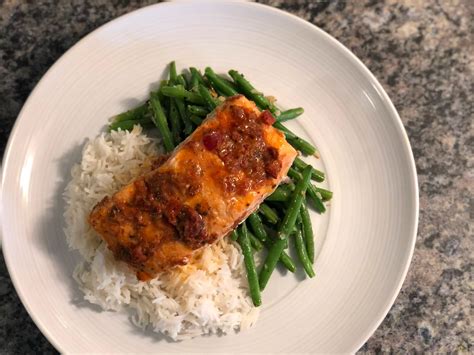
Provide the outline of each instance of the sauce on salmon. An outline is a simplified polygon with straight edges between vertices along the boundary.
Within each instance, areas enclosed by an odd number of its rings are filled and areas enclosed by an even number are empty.
[[[284,135],[272,126],[274,118],[268,111],[260,112],[253,102],[238,94],[227,99],[184,141],[177,147],[166,161],[160,161],[153,170],[138,178],[110,197],[106,197],[93,208],[88,221],[104,240],[116,258],[129,264],[137,273],[137,277],[142,280],[153,278],[160,271],[178,265],[186,264],[194,251],[214,242],[231,231],[250,214],[255,211],[263,200],[270,195],[286,175],[297,153],[286,141]]]

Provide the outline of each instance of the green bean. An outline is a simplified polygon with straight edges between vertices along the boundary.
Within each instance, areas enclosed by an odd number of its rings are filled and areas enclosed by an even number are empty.
[[[191,86],[190,90],[197,90],[197,86],[201,83],[202,84],[204,84],[204,80],[202,80],[201,75],[197,69],[193,67],[191,67],[189,68],[191,75],[191,79],[190,86]]]
[[[164,113],[158,96],[156,93],[152,93],[150,99],[150,107],[153,113],[152,118],[153,123],[154,123],[160,132],[161,136],[162,136],[164,148],[166,152],[170,152],[174,149],[173,140],[168,125],[165,114]]]
[[[276,107],[261,93],[253,87],[249,81],[245,79],[243,75],[233,69],[228,72],[236,84],[241,90],[243,94],[256,103],[260,108],[264,109],[268,109],[274,114],[278,111]]]
[[[302,229],[302,220],[301,215],[299,212],[297,215],[296,221],[294,227],[292,231],[292,233],[296,233],[295,232]],[[302,207],[305,202],[303,199]]]
[[[191,86],[197,90],[197,86],[200,84],[206,86],[204,87],[209,87],[208,82],[207,84],[204,78],[199,70],[193,67],[189,68],[189,70],[191,73]]]
[[[191,90],[192,88],[191,79],[192,79],[190,74],[188,75],[187,75],[183,73],[183,74],[180,75],[184,78],[185,83],[185,87],[187,90]]]
[[[238,234],[236,230],[233,230],[230,235],[231,239],[234,241],[236,241],[238,238]]]
[[[238,92],[232,87],[223,79],[216,74],[215,73],[210,67],[206,67],[208,68],[205,68],[205,75],[208,79],[212,85],[218,92],[224,96],[232,96],[238,94]]]
[[[280,255],[279,261],[280,261],[287,270],[293,273],[295,272],[296,268],[296,266],[292,258],[283,250]]]
[[[190,121],[188,119],[186,109],[183,98],[173,97],[175,98],[169,97],[170,105],[170,114],[171,112],[171,103],[173,100],[179,114],[179,118],[184,126],[184,132],[187,136],[192,132],[193,128]],[[164,81],[160,87],[160,94],[163,96],[162,88],[168,85],[165,83],[172,84],[178,84],[184,88],[184,77],[178,74],[174,80],[170,79],[168,82]],[[171,77],[171,70],[170,75]],[[174,73],[173,76],[174,78]]]
[[[296,268],[295,264],[291,257],[285,252],[283,251],[281,255],[280,261],[286,269],[290,271],[291,272],[295,272]],[[270,238],[270,237],[267,232],[267,229],[272,229],[273,225],[270,225],[262,221],[262,225],[264,225],[264,229],[266,234],[268,237],[266,241],[264,242],[264,246],[269,250],[272,246],[276,239],[277,238]],[[288,240],[287,242],[284,248],[288,248]],[[249,220],[246,221],[249,222]]]
[[[152,127],[153,127],[153,124],[151,120],[147,118],[142,119],[130,120],[129,120],[111,123],[108,128],[108,131],[114,131],[119,129],[124,130],[132,130],[135,125],[140,125],[145,128]]]
[[[166,86],[161,89],[161,92],[166,96],[176,98],[180,98],[192,103],[200,105],[205,105],[206,101],[198,94],[190,91],[185,90],[183,86],[178,85],[176,86]]]
[[[175,146],[179,144],[181,141],[181,134],[182,130],[181,123],[177,107],[176,106],[175,100],[171,100],[170,104],[170,108],[169,119],[171,127],[171,131]]]
[[[295,272],[296,268],[296,266],[292,258],[284,251],[282,251],[279,260],[286,269],[291,272]],[[266,248],[266,249],[270,250],[272,247],[273,243],[274,242],[269,239],[263,243]],[[285,244],[285,248],[287,247]]]
[[[202,118],[195,115],[190,115],[189,118],[191,122],[197,126],[201,125],[203,120]]]
[[[174,98],[173,101],[174,101],[179,113],[179,115],[184,126],[184,132],[187,137],[193,131],[193,127],[190,120],[188,116],[189,116],[183,99],[178,98]]]
[[[169,65],[169,78],[170,84],[176,84],[177,74],[176,64],[175,61],[172,61]]]
[[[269,196],[266,199],[266,201],[273,201],[282,202],[287,201],[291,194],[291,191],[283,184],[282,184]]]
[[[313,270],[311,262],[307,254],[306,249],[301,231],[302,230],[297,230],[294,234],[295,248],[297,252],[299,258],[307,275],[311,278],[315,276],[314,270]]]
[[[157,94],[159,99],[162,106],[163,111],[166,117],[167,116],[168,116],[169,111],[170,107],[169,108],[171,99],[168,97],[164,96],[161,90],[163,87],[168,85],[170,81],[166,80],[162,80],[160,83],[159,90],[158,88]]]
[[[278,235],[279,239],[286,239],[291,232],[295,224],[301,206],[304,200],[304,197],[309,184],[311,173],[311,168],[307,166],[304,170],[302,174],[302,179],[298,181],[289,201],[288,207],[286,211],[279,230]]]
[[[318,213],[324,213],[326,210],[321,198],[319,197],[320,195],[317,191],[315,186],[311,184],[308,184],[307,193],[307,194],[313,202],[315,209]],[[288,172],[288,176],[294,180],[299,181],[303,178],[302,174],[295,169],[294,168],[290,168]],[[310,168],[312,167],[308,164],[305,169]]]
[[[222,76],[217,76],[223,80],[232,88],[238,93],[238,88],[237,86],[233,81],[226,78]]]
[[[295,108],[284,111],[280,113],[281,114],[277,116],[276,119],[279,122],[284,122],[296,118],[304,113],[304,109],[300,107],[296,108]]]
[[[199,116],[204,117],[208,115],[209,111],[208,109],[202,106],[190,105],[188,105],[188,109],[190,113]]]
[[[278,215],[271,207],[264,203],[262,203],[259,208],[259,213],[263,215],[266,219],[266,220],[272,224],[274,224],[278,223],[279,217],[278,219]]]
[[[268,240],[268,236],[266,231],[260,218],[257,213],[252,213],[247,219],[255,235],[260,241],[264,242]]]
[[[288,141],[293,147],[294,148],[299,151],[305,155],[317,155],[317,149],[310,143],[303,139],[299,137],[295,137],[297,138],[289,138]]]
[[[187,84],[185,79],[183,75],[181,74],[177,76],[175,82],[177,83],[175,84],[182,85],[185,89],[187,86]]]
[[[311,178],[316,181],[321,182],[325,180],[325,173],[312,167],[312,169]],[[293,165],[298,171],[302,171],[308,164],[298,157],[294,160]]]
[[[298,137],[297,136],[287,128],[280,123],[280,122],[277,121],[272,125],[276,128],[282,131],[285,135],[286,139],[290,139]]]
[[[274,244],[270,248],[262,268],[260,271],[259,278],[260,290],[264,290],[270,278],[272,273],[281,257],[283,251],[287,243],[287,237],[282,239],[277,239]]]
[[[235,83],[231,80],[228,79],[223,76],[219,75],[217,75],[218,78],[223,81],[238,94],[239,92],[238,88]],[[225,95],[222,91],[218,90],[213,86],[211,85],[213,89],[215,89],[220,96],[227,96],[229,95]]]
[[[322,201],[321,194],[317,191],[315,186],[311,184],[308,185],[307,193],[309,197],[310,197],[314,204],[315,210],[319,213],[323,213],[326,211],[326,207]]]
[[[265,246],[267,249],[271,249],[272,243],[269,239],[266,231],[260,218],[257,213],[253,213],[248,217],[247,222],[250,224],[255,235]],[[281,256],[279,260],[284,266],[287,269],[291,272],[293,272],[296,270],[296,266],[291,258],[286,252],[282,252]]]
[[[209,91],[206,87],[200,84],[199,86],[198,84],[198,91],[201,97],[203,98],[206,105],[210,111],[214,110],[217,106],[218,105],[216,101],[212,96]]]
[[[148,111],[148,106],[147,102],[144,103],[136,107],[125,112],[121,113],[114,117],[113,122],[114,123],[116,123],[124,121],[130,121],[144,119]]]
[[[296,182],[297,182],[302,179],[302,174],[296,169],[292,167],[288,170],[288,176]]]
[[[284,126],[279,122],[277,121],[272,125],[276,128],[280,130],[284,133],[286,138],[291,145],[296,149],[300,151],[306,155],[316,155],[317,149],[310,143],[299,137],[288,129],[288,128]]]
[[[251,245],[253,249],[257,251],[261,251],[263,249],[263,245],[261,241],[253,234],[249,231],[248,230],[248,234]]]
[[[254,305],[257,307],[261,305],[261,298],[259,282],[258,276],[255,265],[252,252],[247,227],[244,221],[239,229],[239,236],[238,240],[241,247],[244,258],[244,261],[247,273],[247,277],[248,281],[250,294]]]
[[[184,126],[186,127],[184,129],[185,137],[188,137],[194,130],[193,124],[192,126],[190,119],[189,121],[188,119],[188,124]]]
[[[165,86],[169,86],[170,84],[169,80],[161,80],[160,83],[158,91],[159,96],[160,100],[164,97],[161,92],[161,89]]]
[[[328,201],[332,199],[333,193],[334,192],[315,186],[314,187],[315,191],[319,193],[321,195],[322,201]]]
[[[306,247],[307,254],[310,261],[314,264],[314,252],[315,254],[314,245],[314,238],[312,225],[310,216],[307,207],[305,203],[303,203],[300,209],[301,223],[301,227]]]

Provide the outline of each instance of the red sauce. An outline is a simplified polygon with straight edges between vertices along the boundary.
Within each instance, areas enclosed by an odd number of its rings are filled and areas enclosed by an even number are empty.
[[[278,151],[276,148],[272,147],[268,147],[265,151],[263,156],[263,160],[265,165],[265,170],[267,174],[273,178],[277,177],[279,172],[281,169],[281,163],[279,159],[278,161]]]
[[[271,113],[267,110],[263,111],[260,117],[265,123],[269,125],[273,125],[274,124],[276,120]]]
[[[210,151],[214,151],[222,161],[228,173],[222,183],[225,191],[231,193],[245,194],[261,185],[268,179],[277,177],[281,167],[281,163],[278,158],[278,150],[274,148],[267,146],[264,140],[262,121],[266,124],[273,124],[275,120],[269,111],[265,111],[258,117],[253,111],[237,106],[231,106],[230,113],[233,117],[229,122],[229,126],[222,125],[217,128],[211,129],[203,134],[202,140],[205,148]],[[242,172],[245,174],[245,178],[240,177]]]
[[[211,131],[203,136],[203,143],[204,147],[208,150],[212,150],[216,149],[222,138],[219,132],[213,131]]]
[[[188,206],[183,205],[179,213],[176,225],[178,232],[181,237],[188,245],[192,245],[194,249],[202,246],[213,241],[212,237],[208,236],[205,230],[205,225],[202,216],[194,209]]]
[[[140,183],[136,184],[137,192],[135,196],[135,205],[144,211],[154,214],[157,219],[164,217],[167,222],[176,230],[178,239],[181,239],[194,249],[200,247],[205,244],[212,242],[211,238],[206,234],[203,221],[202,216],[206,211],[203,206],[199,206],[199,211],[181,202],[177,197],[183,195],[191,197],[195,195],[200,191],[201,187],[198,177],[199,173],[198,169],[191,167],[187,170],[188,174],[157,173],[150,176]]]

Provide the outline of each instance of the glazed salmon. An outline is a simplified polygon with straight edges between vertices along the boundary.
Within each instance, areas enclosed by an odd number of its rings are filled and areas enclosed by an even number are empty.
[[[226,235],[255,210],[266,197],[271,194],[285,176],[297,153],[286,141],[284,135],[272,126],[274,119],[268,111],[260,112],[254,103],[239,95],[227,99],[184,141],[179,145],[162,165],[138,178],[110,197],[106,197],[94,207],[89,217],[89,223],[100,235],[118,260],[124,261],[137,271],[137,276],[143,280],[152,278],[161,271],[177,265],[186,264],[194,251],[211,243]]]

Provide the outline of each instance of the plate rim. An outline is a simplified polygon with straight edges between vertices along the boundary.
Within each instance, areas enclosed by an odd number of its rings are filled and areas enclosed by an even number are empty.
[[[367,327],[359,342],[350,352],[356,352],[368,341],[381,324],[390,310],[399,294],[405,280],[412,261],[417,237],[419,220],[419,190],[417,170],[412,148],[405,128],[396,108],[383,87],[375,76],[353,52],[331,35],[319,27],[293,14],[271,6],[254,2],[240,1],[217,2],[212,0],[206,0],[195,3],[186,1],[167,1],[142,7],[119,16],[103,24],[80,39],[57,59],[48,69],[35,86],[28,96],[19,113],[11,130],[3,156],[1,165],[0,206],[0,216],[2,215],[1,211],[4,207],[2,190],[7,176],[8,168],[8,163],[14,147],[14,142],[18,136],[19,124],[33,98],[42,85],[61,63],[73,55],[77,48],[101,31],[105,30],[123,18],[158,7],[175,6],[198,6],[204,4],[211,4],[219,6],[240,6],[250,8],[259,8],[282,15],[297,21],[302,25],[316,32],[344,53],[349,60],[361,70],[363,74],[374,86],[384,105],[389,112],[403,140],[404,146],[408,154],[409,172],[411,176],[410,182],[413,186],[414,193],[411,197],[414,208],[414,223],[411,227],[410,239],[411,239],[405,264],[399,275],[399,281],[391,298],[386,300],[386,306],[378,312],[377,318],[372,320],[372,326]],[[17,294],[30,317],[41,332],[55,349],[65,353],[65,349],[39,317],[33,311],[25,296],[21,291],[20,282],[16,277],[10,257],[6,251],[5,222],[0,220],[1,235],[4,242],[0,245],[11,280]]]

